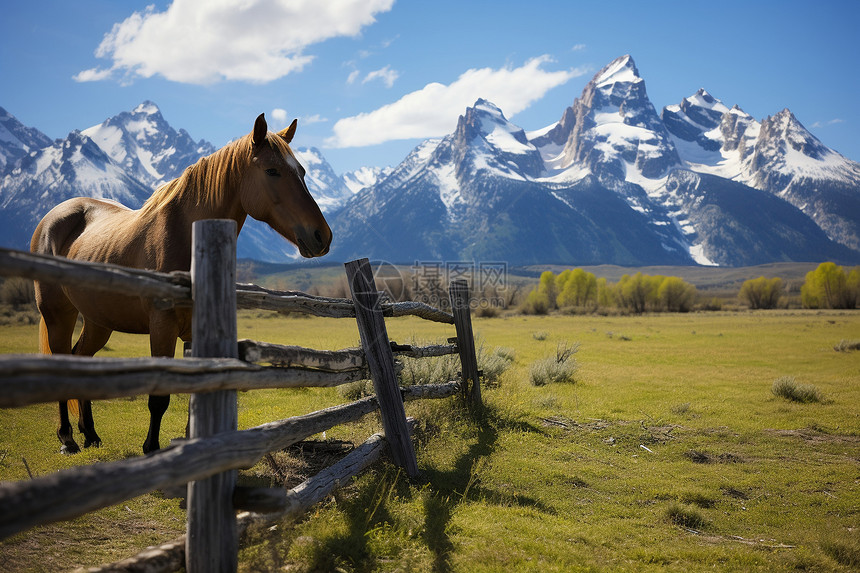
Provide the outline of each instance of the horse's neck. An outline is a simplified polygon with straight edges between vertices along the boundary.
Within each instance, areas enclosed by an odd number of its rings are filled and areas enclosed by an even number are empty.
[[[154,203],[155,207],[150,210],[157,216],[166,217],[175,221],[183,220],[189,226],[195,221],[203,219],[235,219],[240,229],[247,215],[242,207],[239,192],[242,159],[236,156],[235,143],[222,149],[210,156],[202,159],[192,166],[179,178],[167,184],[155,193],[161,195]]]
[[[222,150],[214,155],[200,160],[178,179],[166,184],[157,190],[136,216],[138,232],[145,236],[147,245],[144,266],[164,270],[187,270],[190,263],[192,228],[194,221],[205,219],[234,219],[237,223],[237,231],[241,229],[247,216],[242,206],[239,194],[240,173],[236,172],[243,164],[234,157],[217,156]]]

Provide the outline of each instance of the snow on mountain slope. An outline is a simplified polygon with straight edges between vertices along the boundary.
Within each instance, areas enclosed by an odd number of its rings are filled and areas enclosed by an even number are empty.
[[[339,208],[353,193],[342,177],[336,175],[332,167],[317,148],[296,148],[292,149],[306,171],[305,182],[310,192],[324,213],[329,213]]]
[[[130,112],[123,112],[106,120],[102,123],[83,130],[83,134],[91,138],[118,164],[122,166],[132,175],[154,188],[179,176],[185,168],[215,151],[211,143],[201,140],[196,143],[184,129],[175,130],[163,117],[157,105],[149,101],[145,101]]]
[[[74,131],[65,139],[55,141],[51,146],[32,152],[20,160],[12,171],[4,176],[0,185],[0,203],[4,224],[0,225],[0,244],[19,249],[28,249],[30,238],[39,220],[54,206],[70,198],[84,196],[116,201],[130,208],[139,208],[150,195],[150,190],[139,181],[129,175],[109,158],[94,142],[80,132]]]
[[[596,74],[570,108],[566,110],[559,123],[545,131],[536,133],[531,142],[539,148],[547,166],[545,177],[555,182],[577,181],[591,172],[601,178],[625,181],[629,170],[632,179],[661,179],[680,162],[671,138],[648,98],[644,81],[640,76],[632,57],[625,55],[613,61]]]
[[[344,183],[350,191],[354,194],[365,188],[375,184],[390,175],[393,171],[393,167],[362,167],[356,170],[342,174],[342,178]]]
[[[29,153],[51,145],[51,139],[37,129],[24,126],[18,119],[0,106],[0,174],[11,169],[18,160]]]

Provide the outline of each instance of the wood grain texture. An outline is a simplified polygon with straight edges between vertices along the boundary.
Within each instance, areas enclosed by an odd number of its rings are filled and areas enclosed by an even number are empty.
[[[405,412],[398,386],[394,359],[380,305],[380,294],[376,289],[368,259],[361,259],[344,264],[355,308],[356,320],[362,345],[382,415],[383,426],[395,463],[404,468],[409,477],[417,477],[418,469],[414,448],[407,430]]]

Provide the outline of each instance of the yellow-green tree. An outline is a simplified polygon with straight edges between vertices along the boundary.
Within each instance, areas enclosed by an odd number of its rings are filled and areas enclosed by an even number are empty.
[[[832,262],[826,262],[820,264],[815,270],[807,273],[805,282],[801,290],[801,299],[804,306],[808,308],[825,308],[840,309],[856,307],[858,296],[858,286],[860,286],[860,272],[856,268],[847,274],[842,267]]]
[[[538,292],[546,296],[550,310],[557,308],[557,303],[558,289],[556,283],[556,276],[550,271],[544,271],[541,275],[538,287]]]
[[[671,312],[688,312],[693,309],[697,296],[697,291],[694,285],[690,284],[678,277],[671,276],[669,277],[664,277],[657,288],[657,298],[662,309]]]
[[[638,272],[632,276],[625,274],[621,278],[616,286],[616,295],[620,306],[635,313],[642,313],[646,311],[648,303],[651,298],[654,284],[650,277]]]
[[[559,308],[570,307],[580,307],[595,306],[597,303],[597,277],[593,274],[578,268],[571,271],[567,270],[560,274],[556,282],[558,289],[557,304]]]
[[[611,284],[610,286],[605,276],[597,279],[596,283],[597,285],[597,305],[601,308],[608,308],[616,306],[615,291]]]
[[[738,296],[749,305],[753,309],[771,309],[776,308],[783,293],[783,280],[777,277],[769,279],[762,276],[758,278],[745,281],[742,285]]]

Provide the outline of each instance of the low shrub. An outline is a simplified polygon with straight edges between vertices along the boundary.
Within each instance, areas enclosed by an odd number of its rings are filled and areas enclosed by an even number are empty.
[[[0,284],[0,303],[13,306],[17,308],[26,307],[35,307],[35,297],[34,284],[32,280],[17,277],[4,280]]]
[[[566,342],[560,342],[557,346],[556,355],[541,359],[533,363],[530,369],[530,382],[537,387],[553,383],[574,382],[576,373],[579,365],[573,355],[579,350],[579,344],[570,345]]]
[[[841,352],[846,352],[860,350],[860,340],[849,340],[843,339],[838,343],[834,346],[834,350]]]
[[[483,372],[482,384],[488,387],[498,386],[500,377],[513,363],[515,359],[515,352],[512,348],[498,347],[494,348],[490,351],[485,350],[485,346],[482,342],[477,350],[478,369]]]
[[[459,356],[455,354],[428,358],[401,358],[402,368],[400,376],[403,386],[443,383],[459,379],[459,374],[461,367]],[[476,341],[476,349],[478,370],[483,372],[483,383],[488,386],[498,385],[499,378],[508,369],[515,359],[515,351],[509,348],[499,347],[488,349],[479,337]]]
[[[665,514],[667,519],[676,525],[687,528],[694,529],[702,529],[707,523],[706,519],[698,509],[675,502],[667,507]]]
[[[774,381],[772,388],[772,393],[776,396],[792,401],[802,403],[823,402],[823,397],[818,389],[812,385],[798,383],[794,377],[790,376],[782,376]]]

